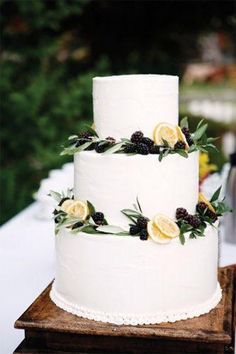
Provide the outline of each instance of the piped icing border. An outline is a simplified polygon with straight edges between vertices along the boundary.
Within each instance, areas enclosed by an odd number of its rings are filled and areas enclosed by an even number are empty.
[[[50,297],[53,302],[59,307],[64,310],[80,317],[86,318],[92,320],[111,323],[119,325],[142,325],[157,324],[165,322],[175,322],[180,320],[184,320],[200,316],[207,313],[215,307],[220,301],[222,297],[222,291],[220,287],[219,283],[217,283],[217,287],[212,297],[203,303],[190,308],[184,311],[178,311],[160,312],[152,314],[144,314],[140,315],[134,314],[110,313],[99,311],[95,311],[86,307],[80,306],[77,304],[72,303],[68,301],[56,291],[55,281],[50,292]]]

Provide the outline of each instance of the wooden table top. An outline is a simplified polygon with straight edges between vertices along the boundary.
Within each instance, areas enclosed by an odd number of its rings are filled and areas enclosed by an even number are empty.
[[[173,323],[165,323],[153,325],[140,325],[136,326],[122,325],[121,326],[85,319],[64,311],[57,307],[49,298],[50,284],[43,292],[15,323],[15,328],[53,332],[71,333],[75,334],[95,336],[110,336],[146,338],[160,338],[174,340],[189,340],[198,342],[213,343],[223,343],[227,344],[231,342],[233,323],[232,317],[233,309],[233,295],[234,269],[229,267],[219,269],[219,280],[224,293],[221,301],[216,308],[209,313],[196,318],[180,321]]]

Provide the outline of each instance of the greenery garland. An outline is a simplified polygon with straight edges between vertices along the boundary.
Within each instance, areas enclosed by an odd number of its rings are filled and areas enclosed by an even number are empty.
[[[68,143],[63,148],[61,155],[71,155],[83,151],[93,150],[104,155],[111,154],[123,153],[129,156],[140,154],[142,154],[142,152],[135,151],[135,145],[130,139],[124,138],[117,142],[114,138],[110,137],[101,140],[95,130],[90,127],[86,126],[85,132],[78,135],[73,135],[68,138]],[[202,119],[197,126],[196,130],[192,133],[188,132],[191,144],[187,150],[185,146],[181,147],[171,147],[166,140],[162,139],[163,143],[162,145],[153,145],[157,148],[155,154],[159,154],[159,161],[170,154],[177,154],[185,158],[188,158],[189,154],[195,151],[207,152],[211,151],[218,152],[217,147],[212,143],[218,139],[218,138],[207,137],[206,130],[207,132],[208,124]],[[188,118],[186,117],[180,121],[180,128],[183,132],[185,129],[189,130]],[[151,141],[151,139],[147,138],[146,139]]]

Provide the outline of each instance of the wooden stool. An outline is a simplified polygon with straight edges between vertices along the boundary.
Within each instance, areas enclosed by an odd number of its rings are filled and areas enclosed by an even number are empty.
[[[234,267],[227,267],[219,270],[219,279],[223,292],[223,298],[216,308],[209,313],[200,317],[173,323],[166,323],[155,325],[151,325],[131,326],[127,325],[119,326],[81,318],[66,312],[57,307],[49,298],[50,284],[44,291],[15,323],[15,328],[25,329],[25,338],[14,353],[41,353],[59,354],[84,353],[127,353],[170,354],[199,353],[203,354],[212,353],[216,354],[233,353],[233,331],[234,327],[233,320],[233,303]]]

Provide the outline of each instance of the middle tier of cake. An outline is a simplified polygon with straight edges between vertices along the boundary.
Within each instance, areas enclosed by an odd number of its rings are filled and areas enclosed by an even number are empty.
[[[74,177],[74,189],[75,199],[88,200],[95,206],[96,210],[104,213],[107,220],[110,225],[115,225],[127,228],[129,221],[121,212],[122,209],[133,209],[133,205],[138,197],[144,215],[151,218],[157,213],[162,213],[174,219],[177,208],[182,207],[186,208],[188,212],[193,214],[198,200],[198,184],[199,178],[198,159],[199,157],[197,152],[191,153],[188,158],[184,158],[178,155],[169,155],[160,162],[157,155],[149,155],[145,156],[139,155],[129,156],[121,154],[101,155],[92,151],[84,151],[75,154],[74,161],[75,174]]]

